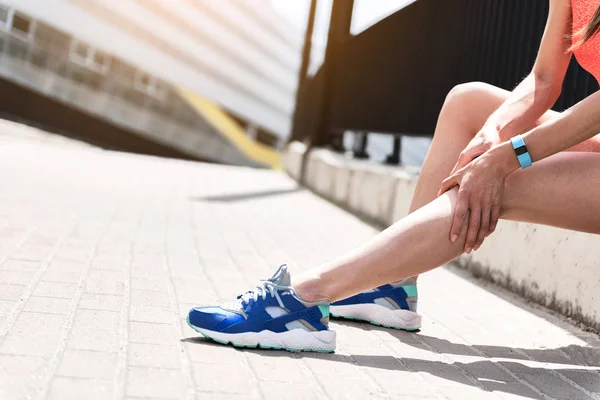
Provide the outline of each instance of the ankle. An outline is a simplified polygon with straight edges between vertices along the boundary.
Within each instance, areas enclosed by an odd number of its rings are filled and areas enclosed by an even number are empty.
[[[319,277],[305,274],[301,274],[298,278],[293,280],[297,281],[292,285],[300,299],[307,302],[313,302],[326,299],[332,303],[332,300],[320,284],[320,280]]]

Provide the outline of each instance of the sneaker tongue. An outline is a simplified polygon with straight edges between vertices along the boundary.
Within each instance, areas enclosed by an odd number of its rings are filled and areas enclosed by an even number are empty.
[[[281,265],[272,277],[267,280],[279,286],[291,286],[291,276],[289,272],[286,264]],[[227,303],[221,305],[221,308],[240,314],[245,316],[243,303],[241,298],[235,301]]]
[[[285,265],[280,266],[278,270],[275,273],[269,280],[270,281],[277,285],[284,286],[291,286],[291,276],[288,270],[287,264],[283,264]]]

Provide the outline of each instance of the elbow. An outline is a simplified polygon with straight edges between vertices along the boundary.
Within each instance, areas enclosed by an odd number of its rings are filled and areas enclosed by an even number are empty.
[[[562,91],[562,79],[557,79],[554,77],[542,74],[538,74],[534,73],[533,76],[535,83],[535,87],[536,97],[540,96],[540,98],[547,107],[547,108],[551,108],[555,104],[559,97]]]

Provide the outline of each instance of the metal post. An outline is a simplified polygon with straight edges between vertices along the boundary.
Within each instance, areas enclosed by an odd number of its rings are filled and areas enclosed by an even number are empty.
[[[292,131],[288,140],[288,143],[299,139],[299,134],[295,123],[296,115],[300,99],[301,91],[304,86],[310,64],[312,45],[312,39],[314,28],[316,12],[318,0],[311,0],[310,11],[309,9],[308,21],[304,41],[301,66],[299,71],[298,82],[295,101],[295,110],[292,119],[293,124]]]
[[[325,77],[321,95],[321,107],[316,118],[316,127],[315,131],[311,132],[310,144],[313,146],[320,146],[329,144],[329,139],[330,129],[329,124],[330,108],[334,88],[333,81],[337,75],[339,52],[341,45],[351,36],[350,31],[354,4],[354,0],[333,0],[327,44],[324,63],[323,65]]]
[[[399,135],[398,136],[394,136],[393,148],[393,152],[389,155],[388,155],[386,159],[386,163],[392,165],[397,165],[401,164],[401,143],[402,137],[403,136]]]
[[[344,133],[343,131],[341,132],[335,132],[331,134],[330,144],[332,151],[336,152],[341,153],[345,152],[344,139]]]
[[[368,159],[369,155],[366,149],[368,142],[368,133],[364,132],[359,132],[354,134],[353,152],[354,158],[361,159]]]
[[[336,74],[337,66],[335,62],[341,44],[349,38],[354,4],[354,0],[333,0],[325,57],[321,72],[324,76],[323,84],[313,100],[316,104],[320,105],[317,112],[312,116],[314,119],[314,130],[309,134],[307,148],[302,160],[300,182],[304,182],[308,157],[313,147],[318,146],[327,145],[329,141],[329,123],[328,119],[330,111],[329,108],[331,102],[332,90],[333,87],[332,82]]]

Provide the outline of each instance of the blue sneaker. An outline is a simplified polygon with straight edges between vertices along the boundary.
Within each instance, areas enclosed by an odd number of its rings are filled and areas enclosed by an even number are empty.
[[[306,302],[300,299],[291,285],[291,278],[286,265],[281,265],[273,276],[252,290],[238,296],[237,301],[220,306],[196,307],[190,310],[188,317],[188,325],[204,336],[222,344],[232,344],[237,347],[284,349],[293,352],[303,351],[332,352],[336,345],[336,333],[328,329],[330,302],[326,300],[315,302]]]
[[[384,285],[374,289],[331,304],[330,311],[332,317],[361,320],[385,327],[413,331],[420,329],[421,325],[421,317],[417,312],[418,295],[416,282],[412,277],[396,283]]]

